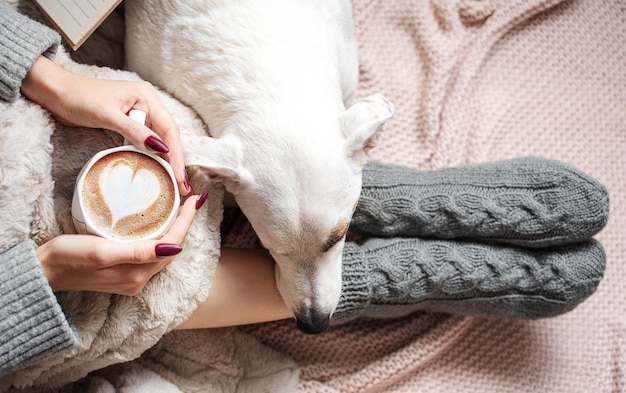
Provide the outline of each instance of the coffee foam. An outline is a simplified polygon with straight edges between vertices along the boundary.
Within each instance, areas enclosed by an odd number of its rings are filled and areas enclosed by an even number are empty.
[[[119,151],[107,155],[98,160],[88,171],[85,176],[82,188],[82,199],[86,215],[92,223],[101,231],[112,237],[131,240],[146,237],[158,230],[167,220],[174,207],[175,199],[175,189],[170,176],[166,169],[154,159],[142,153],[131,151]]]

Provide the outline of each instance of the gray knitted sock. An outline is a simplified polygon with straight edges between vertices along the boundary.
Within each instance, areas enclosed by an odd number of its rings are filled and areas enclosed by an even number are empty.
[[[347,242],[344,252],[343,291],[338,308],[333,316],[333,323],[345,322],[360,316],[381,318],[400,317],[419,310],[423,311],[494,317],[535,318],[555,316],[571,310],[594,292],[603,276],[605,265],[605,255],[602,246],[594,240],[543,250],[531,250],[500,245],[436,239],[374,238],[360,244]]]
[[[541,247],[566,244],[587,239],[602,229],[608,220],[608,194],[604,186],[575,168],[557,161],[537,158],[523,158],[469,166],[429,171],[415,171],[407,168],[370,162],[364,167],[362,192],[350,229],[381,237],[429,237],[466,239],[501,242],[528,247]]]

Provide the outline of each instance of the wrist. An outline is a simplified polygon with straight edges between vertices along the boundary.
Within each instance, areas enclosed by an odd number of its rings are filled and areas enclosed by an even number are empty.
[[[53,291],[59,290],[58,286],[54,278],[54,275],[49,263],[51,256],[51,251],[47,242],[37,247],[36,252],[37,257],[42,267],[49,284]]]
[[[21,89],[23,94],[31,100],[45,108],[54,112],[51,107],[54,103],[62,101],[63,91],[63,87],[67,85],[66,80],[69,72],[45,57],[39,56],[35,61],[22,82]]]

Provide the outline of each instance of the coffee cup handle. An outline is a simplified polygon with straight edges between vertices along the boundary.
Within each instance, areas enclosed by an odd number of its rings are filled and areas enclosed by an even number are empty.
[[[147,116],[146,112],[143,111],[138,109],[133,109],[129,111],[128,116],[132,119],[138,122],[143,125],[145,125],[146,118]],[[123,144],[126,145],[130,145],[130,144],[126,138],[124,138]]]
[[[134,109],[129,112],[128,116],[132,119],[138,122],[143,125],[145,125],[146,117],[147,116],[146,112],[136,109]]]

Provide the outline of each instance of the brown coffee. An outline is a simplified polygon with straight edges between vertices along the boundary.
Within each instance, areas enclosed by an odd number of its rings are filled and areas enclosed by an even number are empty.
[[[165,224],[174,208],[176,192],[170,176],[166,169],[150,156],[135,151],[118,151],[102,157],[86,173],[81,191],[85,214],[94,226],[111,237],[129,240],[137,239],[149,236]]]

